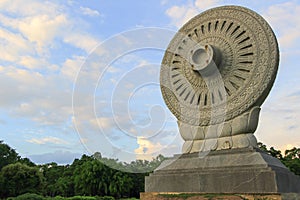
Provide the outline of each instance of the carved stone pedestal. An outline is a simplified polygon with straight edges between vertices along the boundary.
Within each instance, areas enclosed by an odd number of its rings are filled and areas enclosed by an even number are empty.
[[[279,61],[279,52],[277,40],[270,26],[260,15],[246,8],[237,6],[223,6],[208,10],[198,15],[185,24],[174,37],[170,43],[162,61],[160,79],[162,95],[168,107],[177,119],[180,133],[184,141],[182,150],[183,154],[166,161],[145,180],[145,193],[160,192],[231,194],[259,194],[300,193],[300,178],[292,173],[278,160],[257,149],[257,142],[254,135],[258,122],[260,107],[269,93],[276,77]]]
[[[145,192],[187,192],[210,193],[226,193],[232,194],[237,193],[256,194],[293,193],[300,193],[300,177],[295,175],[291,172],[277,159],[255,148],[238,149],[213,151],[203,157],[198,153],[178,155],[169,160],[164,161],[161,166],[157,169],[145,179]]]
[[[293,193],[273,194],[218,194],[196,193],[164,193],[149,192],[145,193],[141,193],[140,195],[140,199],[143,200],[300,200],[300,194]]]

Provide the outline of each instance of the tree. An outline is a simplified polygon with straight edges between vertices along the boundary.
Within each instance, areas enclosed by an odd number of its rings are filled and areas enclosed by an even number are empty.
[[[45,179],[44,195],[53,197],[54,196],[59,195],[59,191],[57,189],[56,183],[63,174],[64,172],[64,166],[58,166],[57,163],[53,162],[51,163],[45,164],[40,167],[41,170]]]
[[[286,150],[285,153],[285,157],[291,159],[299,159],[300,157],[300,148],[297,148],[295,147],[289,150]]]
[[[126,196],[130,196],[129,195],[133,185],[131,177],[126,173],[120,171],[114,170],[112,170],[112,174],[111,179],[109,183],[109,195],[119,198]]]
[[[79,195],[107,195],[108,193],[108,189],[107,178],[109,175],[104,164],[97,160],[91,157],[88,157],[84,155],[80,160],[76,162],[77,165],[74,171],[74,185],[75,193]]]
[[[285,151],[285,155],[282,160],[283,164],[284,164],[293,172],[297,175],[300,175],[300,148],[298,148],[294,147],[294,148]]]
[[[144,191],[144,179],[146,175],[157,167],[165,158],[160,155],[151,161],[143,160],[137,160],[130,163],[121,162],[116,159],[102,157],[101,153],[97,152],[93,156],[84,155],[79,159],[75,159],[71,165],[60,166],[53,162],[37,166],[27,158],[20,158],[14,149],[0,141],[0,163],[2,167],[0,174],[0,199],[26,193],[37,193],[46,196],[62,196],[69,197],[77,195],[96,195],[101,196],[110,195],[118,198],[127,197],[139,197],[139,193]]]
[[[143,192],[144,190],[145,176],[150,175],[147,173],[131,173],[127,175],[131,178],[132,181],[131,182],[132,184],[130,188],[129,195],[130,197],[134,197],[139,198],[140,192]]]
[[[284,159],[283,158],[283,157],[280,150],[277,150],[273,147],[271,147],[268,151],[270,155],[280,160]]]
[[[3,141],[0,141],[0,170],[5,166],[9,164],[15,163],[16,162],[20,160],[20,157],[15,150],[10,147],[6,144],[3,143]]]
[[[259,142],[258,145],[258,146],[261,150],[278,159],[291,171],[297,175],[300,175],[300,148],[297,148],[295,147],[289,150],[285,150],[285,154],[284,156],[282,155],[280,150],[276,150],[273,146],[269,149],[267,149],[266,145],[262,144],[264,143]]]
[[[265,152],[268,152],[268,150],[266,146],[266,145],[261,142],[258,142],[257,144],[259,149]]]
[[[74,172],[76,168],[75,162],[72,163],[74,164],[64,166],[64,171],[62,175],[60,176],[55,184],[57,190],[59,195],[67,197],[73,196],[75,195],[74,186]],[[76,160],[78,160],[77,158]]]
[[[35,163],[33,163],[30,159],[26,158],[21,158],[17,161],[28,166],[34,167],[35,165],[36,167]]]
[[[43,177],[41,173],[37,167],[31,167],[21,163],[16,163],[14,164],[10,164],[2,168],[1,173],[2,181],[2,187],[5,192],[5,193],[1,195],[6,197],[11,196],[15,196],[29,192],[30,193],[38,193],[42,190],[43,184]]]

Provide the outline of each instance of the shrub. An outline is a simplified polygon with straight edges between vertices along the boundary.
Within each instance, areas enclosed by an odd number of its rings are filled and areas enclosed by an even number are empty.
[[[96,198],[95,197],[85,196],[76,196],[68,198],[68,200],[96,200]]]
[[[101,197],[97,197],[97,200],[115,200],[114,197],[110,196],[105,196]]]
[[[11,199],[15,200],[44,200],[46,199],[42,196],[37,194],[31,193],[27,193],[20,195],[14,198]]]
[[[66,200],[66,198],[61,196],[56,196],[53,198],[50,197],[46,200]]]

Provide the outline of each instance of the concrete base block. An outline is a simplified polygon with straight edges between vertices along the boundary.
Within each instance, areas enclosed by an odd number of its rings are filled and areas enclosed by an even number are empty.
[[[295,175],[291,172],[277,159],[257,149],[251,148],[239,149],[212,151],[206,155],[197,153],[177,155],[170,159],[165,161],[151,174],[145,180],[145,192],[183,192],[216,193],[221,193],[234,194],[238,193],[251,194],[268,194],[291,193],[300,193],[300,177]]]
[[[284,195],[276,194],[263,195],[259,194],[212,194],[189,193],[160,193],[148,192],[146,193],[141,193],[140,195],[140,199],[143,200],[297,200],[299,199],[291,198],[285,198],[285,196]]]

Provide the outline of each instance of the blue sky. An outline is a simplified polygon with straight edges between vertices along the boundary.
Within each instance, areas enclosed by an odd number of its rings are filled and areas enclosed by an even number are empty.
[[[287,1],[274,0],[270,1],[197,0],[193,1],[169,0],[140,1],[136,0],[112,1],[93,0],[87,1],[73,1],[1,0],[0,5],[0,95],[0,126],[1,140],[13,147],[23,156],[29,157],[34,161],[40,163],[55,161],[62,164],[70,162],[84,153],[99,151],[105,155],[127,160],[138,158],[150,158],[160,153],[170,155],[180,152],[182,142],[178,133],[176,121],[167,109],[162,99],[158,86],[159,67],[163,54],[163,49],[177,30],[192,17],[209,8],[222,5],[242,5],[259,13],[270,23],[279,41],[281,58],[278,74],[273,89],[262,107],[259,126],[255,134],[258,139],[269,146],[284,149],[300,145],[300,104],[300,73],[298,61],[300,54],[300,1]],[[142,41],[149,33],[153,34],[145,46],[152,47],[125,52],[133,49],[122,36],[128,36],[133,41]],[[113,61],[106,70],[100,66],[106,61]],[[119,58],[114,52],[124,53]]]

